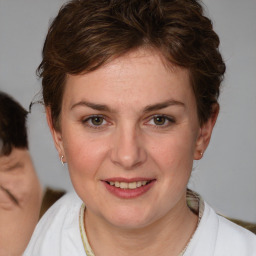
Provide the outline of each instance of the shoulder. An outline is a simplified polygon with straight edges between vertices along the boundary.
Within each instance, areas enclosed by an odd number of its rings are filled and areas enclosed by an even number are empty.
[[[251,232],[239,226],[223,217],[216,214],[214,210],[205,202],[205,223],[206,231],[210,232],[212,236],[214,245],[214,256],[239,256],[243,255],[247,256],[256,255],[256,236]]]
[[[219,226],[216,247],[217,252],[219,252],[219,256],[220,255],[228,255],[230,254],[226,254],[232,249],[232,255],[256,255],[256,235],[242,227],[232,222],[221,216],[217,215]],[[220,253],[221,251],[223,253],[221,254]]]
[[[185,255],[192,256],[242,256],[240,255],[247,256],[256,255],[256,236],[252,233],[247,230],[216,214],[214,210],[206,203],[204,203],[204,210],[202,218],[196,231],[186,251]]]
[[[72,255],[77,249],[79,253],[82,248],[83,248],[80,236],[79,227],[79,212],[82,202],[80,198],[76,195],[77,194],[73,192],[65,195],[60,199],[49,209],[38,223],[27,248],[24,254],[24,256],[36,255],[40,256],[53,255]]]

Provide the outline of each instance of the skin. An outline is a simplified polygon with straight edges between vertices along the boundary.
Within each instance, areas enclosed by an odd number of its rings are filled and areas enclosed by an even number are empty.
[[[42,191],[28,150],[24,149],[13,148],[11,154],[7,156],[0,156],[0,231],[0,255],[21,256],[27,245],[38,220],[42,196]]]
[[[197,216],[190,211],[186,204],[186,188],[191,172],[194,159],[200,159],[208,144],[217,115],[217,107],[214,115],[204,125],[200,127],[197,115],[195,98],[190,84],[188,71],[178,67],[167,65],[159,53],[141,49],[118,58],[93,72],[81,75],[68,75],[63,98],[60,122],[61,131],[56,131],[53,127],[50,114],[50,109],[47,109],[48,122],[59,154],[63,156],[68,165],[72,182],[77,193],[86,204],[85,221],[85,228],[95,255],[177,255],[185,246],[196,228],[197,222]],[[132,198],[121,198],[110,192],[106,187],[105,180],[117,179],[149,179],[153,181],[149,190],[138,197]],[[161,118],[159,123],[155,117]]]

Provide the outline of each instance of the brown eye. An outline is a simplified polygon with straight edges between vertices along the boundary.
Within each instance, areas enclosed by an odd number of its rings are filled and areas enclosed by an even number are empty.
[[[162,115],[153,115],[155,116],[151,116],[150,120],[147,121],[146,124],[156,128],[167,128],[171,126],[175,123],[175,119],[173,117]]]
[[[97,116],[95,117],[91,117],[91,123],[96,126],[102,125],[104,120],[103,117]]]
[[[106,120],[107,119],[103,116],[99,115],[92,115],[87,118],[83,120],[82,119],[82,124],[86,127],[88,127],[94,129],[102,129],[107,128],[105,127],[111,124]]]
[[[162,116],[157,116],[153,118],[155,126],[156,125],[164,125],[166,122],[166,117]]]

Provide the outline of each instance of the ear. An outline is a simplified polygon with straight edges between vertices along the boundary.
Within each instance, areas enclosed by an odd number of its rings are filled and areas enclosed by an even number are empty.
[[[210,117],[200,128],[199,134],[197,139],[196,144],[194,155],[194,160],[199,160],[202,158],[203,154],[206,150],[208,145],[209,144],[213,129],[217,119],[219,112],[219,104],[216,103],[213,107],[211,116]]]
[[[63,145],[62,136],[60,131],[57,131],[53,125],[52,117],[51,112],[50,106],[45,108],[46,112],[46,116],[48,125],[54,141],[55,146],[59,154],[60,159],[63,158],[62,156],[64,156],[64,160],[65,158],[65,157]]]

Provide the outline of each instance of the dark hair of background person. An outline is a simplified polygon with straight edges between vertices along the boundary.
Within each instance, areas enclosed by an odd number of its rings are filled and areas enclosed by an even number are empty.
[[[0,91],[0,145],[1,143],[0,151],[0,155],[9,155],[14,147],[17,148],[21,148],[28,149],[28,143],[26,123],[27,113],[28,113],[20,104],[7,94]]]
[[[121,56],[133,50],[141,48],[157,51],[164,57],[165,62],[185,68],[189,70],[191,84],[193,88],[197,104],[197,110],[200,124],[206,122],[211,115],[213,105],[217,103],[221,83],[225,70],[225,65],[218,49],[219,45],[218,35],[213,30],[212,22],[203,14],[203,9],[199,1],[192,0],[87,0],[74,0],[69,2],[60,9],[59,13],[50,26],[44,45],[42,55],[43,59],[37,70],[38,74],[42,79],[44,105],[50,107],[54,128],[60,130],[59,118],[66,77],[69,73],[73,75],[87,73],[93,71],[117,57]]]

